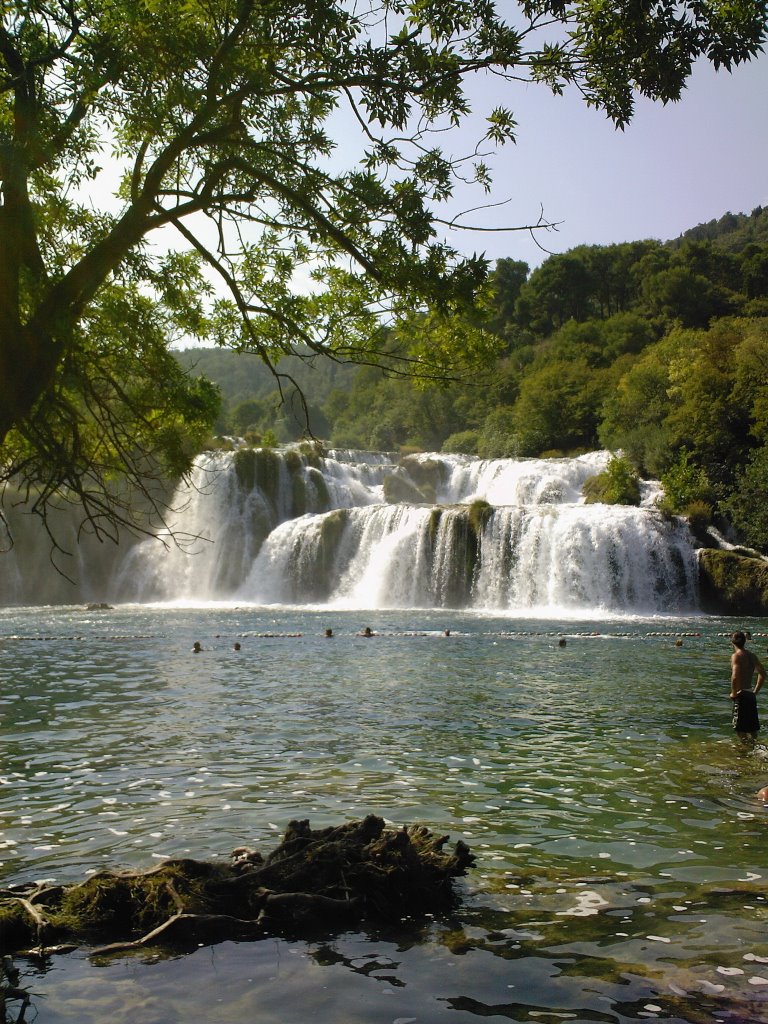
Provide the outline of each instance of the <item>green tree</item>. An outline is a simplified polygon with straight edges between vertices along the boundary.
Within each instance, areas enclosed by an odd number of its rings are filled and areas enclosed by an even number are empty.
[[[601,326],[601,333],[604,349],[604,355],[607,360],[613,361],[626,354],[638,354],[658,339],[658,334],[653,324],[637,313],[628,311],[615,314],[603,322]]]
[[[558,359],[568,361],[582,358],[591,368],[604,363],[603,354],[602,321],[593,320],[577,321],[571,319],[539,346],[539,359],[546,353],[546,358],[552,360]]]
[[[667,418],[673,448],[684,447],[694,453],[697,464],[703,468],[713,484],[730,486],[738,469],[734,453],[749,451],[755,445],[750,436],[750,409],[746,403],[734,400],[734,388],[737,373],[736,360],[738,350],[743,341],[743,322],[730,319],[716,321],[708,331],[676,331],[678,350],[669,363],[669,393],[673,403]]]
[[[675,252],[674,263],[686,268],[695,274],[701,275],[714,284],[728,291],[737,291],[741,284],[741,259],[733,254],[713,245],[711,241],[687,241]]]
[[[265,418],[269,418],[268,413],[268,404],[262,399],[248,399],[237,404],[231,411],[231,422],[232,430],[241,436],[250,431],[258,431],[265,427]]]
[[[635,267],[643,258],[661,248],[660,242],[645,240],[606,246],[583,246],[578,248],[589,271],[590,285],[590,315],[606,318],[627,311],[635,306],[639,297],[639,290]]]
[[[748,299],[768,298],[768,246],[753,243],[746,247],[742,255],[741,266],[742,288]]]
[[[464,338],[453,349],[445,336],[436,356],[380,346],[379,318],[433,305],[447,316],[468,307],[487,270],[483,258],[462,258],[438,237],[437,204],[447,201],[469,165],[438,150],[427,132],[462,122],[470,113],[465,80],[487,69],[514,85],[526,77],[558,92],[571,84],[621,126],[631,118],[635,95],[675,101],[698,56],[727,68],[756,54],[765,36],[764,3],[711,4],[693,0],[630,4],[530,2],[515,4],[508,24],[490,0],[370,0],[361,4],[316,0],[5,0],[0,7],[0,425],[4,472],[80,488],[83,472],[108,495],[109,476],[121,461],[140,469],[148,457],[181,469],[183,421],[214,418],[205,386],[180,382],[169,360],[153,349],[151,400],[134,325],[149,302],[167,337],[204,337],[260,356],[274,368],[283,354],[298,350],[388,366],[429,377],[454,372]],[[512,138],[515,124],[506,108],[487,110],[479,135],[492,144]],[[343,105],[360,129],[359,144],[334,153],[331,124]],[[143,422],[164,424],[149,440],[137,428],[135,447],[114,443],[105,469],[98,453],[104,434],[126,434]],[[51,443],[76,427],[78,444],[53,453]],[[476,158],[473,179],[487,187],[488,168]],[[314,288],[299,294],[294,282],[301,273],[311,276]],[[115,199],[101,202],[105,181],[117,178]]]
[[[739,486],[721,503],[721,508],[729,517],[745,543],[764,552],[768,550],[768,505],[765,500],[768,493],[768,447],[763,446],[753,451],[746,464],[740,467]]]
[[[598,435],[603,445],[622,449],[643,472],[658,476],[668,470],[673,463],[674,453],[683,448],[691,453],[691,458],[720,492],[733,486],[746,455],[768,437],[768,415],[763,411],[768,403],[768,325],[762,320],[724,318],[714,322],[708,330],[673,329],[661,341],[645,349],[607,394]]]
[[[522,261],[505,258],[497,261],[490,278],[492,293],[490,301],[491,313],[489,328],[506,338],[510,332],[514,333],[516,328],[515,317],[515,307],[521,289],[528,277],[529,265]]]
[[[673,406],[669,383],[669,364],[680,350],[681,332],[677,332],[646,348],[619,379],[615,387],[607,391],[598,430],[600,444],[612,450],[621,449],[643,475],[658,476],[667,466],[673,439],[668,423],[668,417]]]
[[[729,295],[703,275],[683,266],[675,266],[646,278],[643,288],[645,301],[652,315],[660,316],[669,321],[677,321],[686,327],[706,327],[712,319],[733,311]]]
[[[513,410],[513,429],[516,453],[523,456],[538,455],[549,450],[567,452],[579,448],[592,448],[596,445],[599,411],[602,406],[607,379],[599,372],[592,370],[584,359],[546,361],[529,371],[521,382],[520,393]]]
[[[660,261],[665,267],[671,258],[659,242],[642,241],[608,246],[578,246],[565,253],[549,257],[520,288],[516,312],[517,321],[541,337],[570,321],[602,320],[637,307],[641,298],[642,281]],[[660,250],[664,253],[661,257],[656,256]]]
[[[584,320],[589,316],[592,285],[589,268],[580,250],[576,249],[562,254],[550,256],[531,276],[521,288],[516,308],[519,322],[540,336],[549,334],[570,320]]]
[[[748,428],[752,439],[760,446],[768,445],[768,320],[762,319],[741,319],[730,322],[730,329],[736,333],[737,340],[733,358],[733,385],[730,398],[734,409],[741,411],[748,421]]]
[[[712,506],[715,499],[715,492],[705,470],[694,462],[692,453],[683,447],[677,454],[676,459],[660,477],[664,493],[659,505],[662,510],[670,514],[688,515],[691,509],[703,505]]]
[[[41,400],[8,437],[1,450],[0,481],[11,482],[14,503],[24,499],[42,519],[55,550],[59,541],[48,520],[49,501],[55,496],[54,506],[64,501],[78,507],[93,531],[115,540],[118,522],[145,533],[165,526],[167,483],[184,474],[209,434],[219,407],[219,391],[204,378],[189,378],[168,349],[169,323],[163,309],[132,287],[106,283],[76,331],[77,338]],[[66,564],[55,559],[57,569]]]

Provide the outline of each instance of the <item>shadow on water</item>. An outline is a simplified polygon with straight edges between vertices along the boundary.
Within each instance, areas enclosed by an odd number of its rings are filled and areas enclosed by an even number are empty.
[[[127,955],[89,959],[87,948],[61,956],[16,958],[17,986],[31,993],[25,1017],[18,1015],[21,1003],[7,1002],[6,1022],[43,1020],[48,1024],[94,1024],[108,1020],[117,1024],[180,1024],[184,1021],[291,1024],[314,1020],[324,1024],[462,1021],[489,1018],[518,1021],[626,1022],[653,1018],[694,1024],[753,1022],[767,1019],[768,957],[762,955],[768,906],[762,885],[751,882],[689,885],[655,875],[630,879],[626,872],[570,878],[554,870],[550,878],[538,873],[500,876],[494,892],[468,893],[454,913],[352,932],[320,931],[300,938],[286,934],[251,942],[225,942],[180,950],[147,949]]]

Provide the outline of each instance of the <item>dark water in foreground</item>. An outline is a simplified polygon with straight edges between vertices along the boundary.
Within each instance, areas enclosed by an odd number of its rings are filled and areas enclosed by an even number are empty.
[[[104,865],[149,867],[165,856],[226,857],[237,844],[272,849],[290,818],[307,816],[316,828],[375,812],[396,824],[421,822],[469,843],[479,862],[461,886],[462,904],[453,920],[406,923],[396,931],[221,944],[165,961],[149,953],[94,963],[84,950],[41,963],[17,960],[34,1000],[26,1018],[44,1024],[220,1022],[401,1024],[492,1021],[757,1021],[768,1019],[768,901],[766,897],[768,814],[753,794],[768,781],[768,750],[742,748],[730,734],[728,688],[731,620],[677,619],[554,622],[423,611],[366,613],[239,608],[180,609],[127,607],[93,614],[77,609],[0,610],[0,884],[43,878],[73,881]],[[766,623],[753,620],[754,650],[767,659]],[[381,634],[370,641],[354,634],[367,623]],[[191,654],[196,638],[206,650]]]

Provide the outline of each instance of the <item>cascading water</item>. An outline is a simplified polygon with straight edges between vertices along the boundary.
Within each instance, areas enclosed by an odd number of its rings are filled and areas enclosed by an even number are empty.
[[[627,613],[695,611],[697,570],[694,542],[684,521],[667,519],[653,508],[654,484],[645,484],[642,507],[584,505],[581,494],[584,480],[605,468],[610,454],[599,451],[572,459],[482,460],[466,456],[428,454],[405,457],[300,446],[277,450],[245,448],[199,456],[190,485],[180,488],[172,502],[177,509],[170,535],[119,549],[104,598],[110,601],[190,601],[231,600],[264,604],[327,604],[352,607],[462,607],[559,614],[600,610]],[[5,574],[18,582],[19,565]],[[11,604],[15,594],[0,591],[0,597]]]
[[[180,544],[167,538],[165,546],[149,538],[131,551],[118,572],[113,600],[184,600],[195,601],[226,599],[238,593],[265,541],[281,523],[302,521],[328,510],[364,506],[382,501],[382,480],[393,468],[388,455],[372,453],[359,453],[367,458],[352,462],[352,453],[332,451],[322,458],[308,445],[303,453],[295,447],[283,450],[242,448],[233,453],[208,453],[197,458],[190,485],[179,489],[172,504],[182,510],[171,525],[171,533],[183,539]],[[277,578],[269,594],[277,593],[281,584]],[[282,600],[266,596],[265,600]]]

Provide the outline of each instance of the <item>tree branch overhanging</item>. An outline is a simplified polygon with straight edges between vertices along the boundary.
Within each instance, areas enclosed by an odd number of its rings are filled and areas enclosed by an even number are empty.
[[[111,515],[107,463],[135,479],[147,456],[161,453],[136,409],[125,413],[127,389],[107,388],[115,426],[124,414],[146,439],[144,452],[132,453],[117,429],[98,438],[99,405],[91,386],[89,317],[111,290],[129,282],[135,286],[130,301],[112,310],[129,325],[121,343],[115,330],[97,360],[119,367],[123,347],[140,352],[130,320],[141,321],[146,295],[161,309],[165,296],[154,271],[165,257],[148,250],[153,231],[186,220],[179,234],[193,259],[213,265],[242,318],[238,326],[199,307],[200,274],[175,287],[172,308],[158,318],[172,331],[194,329],[238,347],[244,334],[269,365],[299,340],[312,350],[380,364],[387,355],[376,348],[376,311],[386,306],[405,314],[437,305],[447,313],[470,310],[485,275],[481,262],[461,258],[436,232],[468,228],[458,216],[435,214],[428,202],[450,197],[466,159],[478,159],[481,144],[450,160],[428,146],[429,137],[471,118],[464,83],[485,70],[510,90],[523,79],[558,92],[573,87],[622,127],[631,118],[635,92],[666,102],[679,96],[696,58],[727,68],[758,54],[766,39],[766,6],[758,3],[714,10],[693,0],[645,5],[572,5],[520,2],[508,24],[495,3],[409,4],[400,7],[396,25],[390,5],[368,0],[352,8],[335,0],[296,0],[266,7],[251,0],[216,0],[190,7],[116,0],[27,5],[11,0],[0,21],[0,437],[5,463],[40,481],[47,502],[58,482],[84,494],[103,488],[105,517]],[[113,170],[99,171],[103,126],[109,125],[124,186],[116,201],[99,208],[99,185]],[[359,149],[332,151],[331,117],[340,104],[347,104],[359,133]],[[164,410],[168,456],[182,447],[188,394],[178,388],[179,418]],[[301,301],[292,293],[292,270],[301,265],[324,277],[325,291]],[[497,142],[513,136],[512,118],[497,110],[490,129]],[[443,360],[421,351],[419,371],[444,373]],[[542,220],[508,229],[537,232],[557,227]],[[70,429],[73,444],[54,444],[56,429]],[[115,456],[102,464],[100,443],[108,437]],[[218,256],[208,243],[206,216],[215,228]],[[80,463],[74,440],[91,451]],[[129,368],[142,381],[137,360]]]

